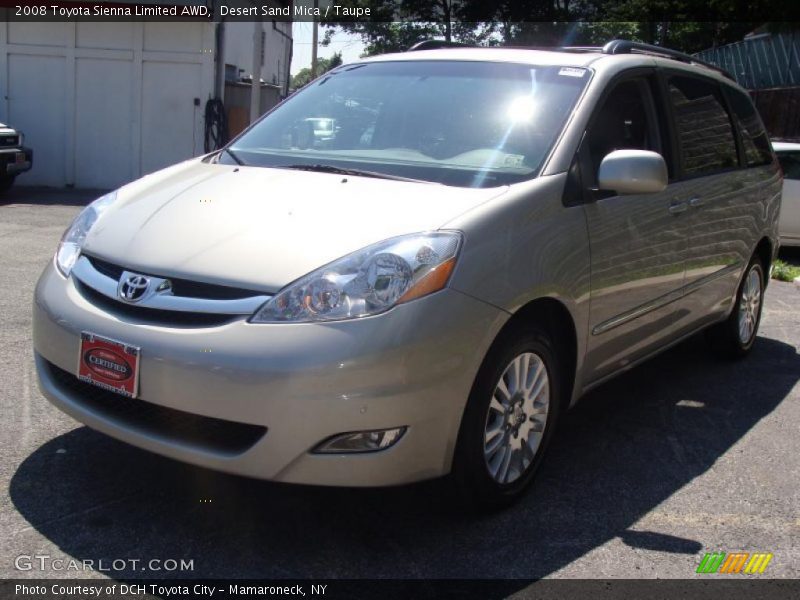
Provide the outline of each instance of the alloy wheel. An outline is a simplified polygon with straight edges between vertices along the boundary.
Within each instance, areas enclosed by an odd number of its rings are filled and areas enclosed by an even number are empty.
[[[755,334],[756,328],[758,322],[762,293],[762,285],[761,276],[757,269],[752,268],[749,272],[742,288],[741,296],[739,304],[738,323],[738,329],[740,342],[745,345],[749,343]]]
[[[484,455],[489,474],[499,484],[510,484],[520,478],[532,463],[541,444],[550,406],[550,385],[548,372],[544,362],[540,356],[530,351],[517,356],[508,364],[496,385],[489,405],[484,434]]]

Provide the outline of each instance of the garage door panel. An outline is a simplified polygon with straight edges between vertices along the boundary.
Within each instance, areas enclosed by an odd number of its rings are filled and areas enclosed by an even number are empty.
[[[202,118],[202,107],[194,107],[194,98],[203,98],[202,89],[202,65],[182,63],[145,61],[143,65],[143,88],[150,91],[142,98],[142,145],[141,164],[143,174],[186,159],[196,154],[195,148],[202,142],[200,125]]]
[[[191,157],[203,152],[203,109],[205,100],[213,93],[213,24],[207,23],[73,22],[69,23],[15,22],[3,24],[0,64],[7,66],[0,78],[8,89],[0,92],[7,94],[3,118],[26,133],[27,144],[34,149],[34,169],[20,177],[20,184],[113,188],[145,174]]]
[[[76,185],[83,187],[102,188],[111,188],[134,178],[132,155],[132,132],[133,62],[127,61],[100,59],[76,59],[76,104],[79,108],[76,114],[76,149],[75,153],[76,173]]]
[[[9,124],[24,132],[26,145],[35,149],[33,169],[20,177],[27,184],[61,186],[65,185],[65,136],[66,118],[63,97],[65,86],[65,59],[61,57],[8,54],[8,98]]]
[[[41,22],[35,21],[21,21],[9,22],[8,38],[8,42],[12,44],[36,45],[45,46],[66,46],[70,38],[73,26],[73,23],[63,22]]]
[[[134,33],[134,27],[132,23],[126,22],[103,22],[100,28],[96,22],[77,22],[77,40],[76,44],[77,48],[129,50],[133,47]]]

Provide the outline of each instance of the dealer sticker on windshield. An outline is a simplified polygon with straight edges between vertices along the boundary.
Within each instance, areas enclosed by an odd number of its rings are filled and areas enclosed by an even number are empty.
[[[102,337],[89,332],[82,332],[79,355],[78,374],[78,379],[130,398],[136,398],[138,391],[138,374],[141,349],[118,341]]]
[[[558,74],[562,76],[567,76],[580,78],[583,77],[586,70],[582,68],[570,67],[563,67],[559,70]]]

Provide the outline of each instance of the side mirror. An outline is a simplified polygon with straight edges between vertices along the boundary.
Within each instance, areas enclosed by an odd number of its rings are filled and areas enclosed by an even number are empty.
[[[598,181],[600,190],[612,190],[618,194],[643,194],[659,192],[665,189],[668,183],[668,174],[666,164],[662,156],[655,152],[643,150],[617,150],[610,153],[603,158],[598,171]]]

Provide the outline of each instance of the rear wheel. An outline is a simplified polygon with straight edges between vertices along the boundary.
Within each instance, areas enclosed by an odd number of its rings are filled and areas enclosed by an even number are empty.
[[[499,508],[516,500],[533,480],[553,432],[561,403],[560,373],[556,353],[548,334],[537,328],[529,328],[525,331],[504,336],[487,355],[477,377],[464,414],[454,461],[453,473],[460,495],[470,505],[485,508]]]
[[[733,358],[742,357],[749,353],[756,340],[762,312],[765,281],[765,273],[763,265],[758,257],[754,257],[749,264],[744,277],[738,289],[733,311],[727,320],[713,327],[708,330],[708,337],[713,349],[722,355]]]

